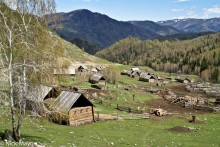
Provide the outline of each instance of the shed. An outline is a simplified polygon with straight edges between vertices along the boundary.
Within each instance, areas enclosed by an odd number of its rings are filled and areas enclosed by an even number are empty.
[[[87,70],[89,68],[87,66],[83,65],[82,65],[78,67],[78,71],[81,72],[83,72]]]
[[[53,93],[52,92],[53,88],[51,87],[40,85],[39,86],[35,86],[30,88],[28,93],[26,97],[27,100],[35,102],[43,102],[44,99],[51,97],[53,97]]]
[[[51,87],[40,85],[39,86],[35,86],[31,87],[28,91],[28,93],[26,97],[27,100],[26,105],[27,105],[26,107],[31,110],[37,113],[42,114],[44,113],[45,108],[44,104],[44,100],[48,99],[49,98],[54,98],[58,95],[56,91]]]
[[[153,83],[155,82],[155,77],[150,75],[147,73],[141,73],[140,76],[139,80],[142,81]]]
[[[73,67],[70,67],[66,68],[62,68],[54,69],[54,75],[58,75],[69,76],[75,76],[76,74],[76,69]]]
[[[94,122],[94,110],[93,108],[94,106],[82,93],[69,91],[62,91],[60,95],[58,97],[50,106],[53,112],[51,117],[53,121],[58,122],[61,124],[68,124],[71,126],[75,126],[86,123],[90,122]]]
[[[176,77],[176,79],[175,79],[177,82],[184,83],[186,84],[190,82],[188,79],[189,78],[180,77]]]
[[[105,84],[106,81],[105,80],[104,76],[100,74],[94,74],[90,76],[89,81],[91,84],[96,84],[100,83],[101,84]]]

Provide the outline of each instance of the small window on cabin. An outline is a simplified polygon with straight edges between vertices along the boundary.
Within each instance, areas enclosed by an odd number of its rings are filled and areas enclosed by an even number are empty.
[[[74,114],[76,114],[76,111],[74,111]]]
[[[83,110],[81,108],[80,112],[81,114]]]

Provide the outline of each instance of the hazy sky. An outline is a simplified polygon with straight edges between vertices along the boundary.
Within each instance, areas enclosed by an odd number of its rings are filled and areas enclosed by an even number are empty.
[[[110,17],[119,20],[127,21],[128,20],[151,20],[155,21],[172,19],[181,18],[179,19],[186,18],[205,18],[220,17],[220,0],[55,0],[57,5],[57,12],[68,12],[79,9],[88,9],[94,12],[97,12],[108,15]]]

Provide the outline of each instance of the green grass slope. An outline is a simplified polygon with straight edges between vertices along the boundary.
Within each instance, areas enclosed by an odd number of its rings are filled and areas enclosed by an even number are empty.
[[[91,124],[83,125],[76,127],[63,126],[52,123],[41,119],[25,118],[24,122],[24,126],[21,133],[24,138],[23,142],[27,143],[32,142],[37,142],[38,144],[42,144],[46,146],[78,146],[76,147],[95,146],[99,147],[102,146],[111,146],[130,147],[137,146],[141,147],[152,146],[199,146],[204,147],[209,146],[218,147],[220,138],[219,135],[220,128],[219,124],[220,122],[220,118],[218,113],[214,114],[204,115],[197,116],[197,120],[203,123],[192,124],[188,122],[187,119],[190,119],[190,116],[184,116],[177,118],[175,117],[167,119],[168,118],[160,118],[157,120],[124,120],[106,121],[102,121]],[[0,108],[1,113],[0,124],[0,132],[4,132],[4,129],[9,128],[11,124],[6,113]],[[190,132],[175,132],[168,130],[176,126],[183,126],[191,128],[193,130]],[[0,146],[7,146],[6,142],[0,141]]]

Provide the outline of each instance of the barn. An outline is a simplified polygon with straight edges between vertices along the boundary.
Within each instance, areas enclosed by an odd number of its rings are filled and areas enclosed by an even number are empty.
[[[94,106],[82,93],[70,91],[62,91],[61,93],[55,101],[49,106],[52,111],[52,113],[50,117],[51,120],[60,124],[66,124],[71,126],[75,126],[86,123],[93,122],[94,122]]]
[[[153,83],[155,82],[155,77],[151,75],[148,74],[150,73],[141,73],[139,79],[141,81]]]
[[[90,76],[89,81],[91,84],[104,84],[105,86],[106,81],[103,75],[99,74],[94,74]]]

